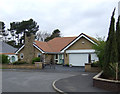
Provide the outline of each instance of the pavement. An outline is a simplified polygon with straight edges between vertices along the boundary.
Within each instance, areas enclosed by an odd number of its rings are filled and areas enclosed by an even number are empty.
[[[65,93],[65,92],[69,94],[69,93],[74,92],[95,92],[99,93],[104,92],[110,92],[96,87],[93,87],[93,80],[92,79],[94,75],[95,77],[96,73],[90,73],[84,72],[80,74],[79,75],[66,78],[61,79],[53,82],[53,86],[55,90],[61,93]]]
[[[57,65],[55,69],[48,66],[47,68],[46,66],[46,68],[42,70],[36,69],[37,70],[33,69],[3,69],[2,72],[2,92],[57,92],[53,89],[52,84],[55,80],[57,80],[69,77],[74,76],[79,74],[81,70],[84,70],[84,68],[82,69],[78,67],[73,68],[58,66]]]
[[[64,67],[60,65],[56,65],[58,66],[55,66],[55,69],[52,67],[47,66],[43,69],[42,70],[36,69],[3,69],[2,72],[2,92],[56,92],[52,86],[54,82],[54,86],[57,87],[55,88],[64,92],[109,92],[95,87],[93,87],[92,81],[92,77],[96,75],[97,73],[84,72],[84,67],[71,67],[73,68],[68,67]]]

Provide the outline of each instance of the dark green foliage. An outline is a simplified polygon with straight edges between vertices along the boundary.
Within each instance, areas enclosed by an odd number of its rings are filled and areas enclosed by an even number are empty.
[[[8,58],[8,56],[4,55],[0,55],[0,63],[5,64],[9,64],[10,62]]]
[[[14,22],[10,23],[10,29],[7,29],[10,31],[12,36],[15,36],[18,41],[18,44],[22,45],[20,44],[22,44],[22,40],[24,40],[25,34],[26,32],[27,36],[29,36],[33,33],[34,35],[39,29],[39,25],[37,25],[37,23],[32,19],[28,19],[30,20],[19,22]],[[23,37],[20,37],[21,36]]]
[[[94,62],[91,64],[91,67],[101,67],[101,63],[98,61]]]
[[[68,64],[63,65],[69,67],[69,64]]]
[[[99,59],[99,63],[101,68],[103,68],[104,64],[103,66],[104,58],[105,44],[106,44],[104,40],[105,39],[99,38],[98,39],[98,44],[93,46],[93,49],[95,49],[95,53],[96,53]]]
[[[114,16],[115,9],[114,9],[111,19],[109,31],[108,37],[106,43],[104,55],[104,65],[103,72],[104,70],[104,75],[108,77],[112,77],[115,76],[115,69],[114,65],[115,65],[118,59],[117,54],[117,45],[116,41],[115,28],[114,29],[115,25],[115,21]]]
[[[118,78],[120,81],[120,65],[119,63],[118,70]]]
[[[118,55],[118,62],[120,62],[120,17],[119,15],[118,20],[116,26],[116,39],[117,43]]]
[[[1,29],[0,27],[0,32],[5,32],[5,26],[4,22],[1,22],[0,20],[0,25]]]
[[[36,62],[40,62],[40,57],[36,57],[32,59],[32,64],[34,64]]]
[[[10,31],[15,30],[16,32],[16,34],[23,33],[24,32],[28,34],[33,33],[35,34],[39,29],[39,27],[36,22],[32,19],[31,19],[27,21],[18,22],[14,22],[10,23],[10,30],[9,28]]]
[[[28,64],[27,62],[23,61],[17,61],[12,63],[13,65],[17,65]]]
[[[118,69],[119,67],[118,72],[119,72],[118,75],[120,80],[120,17],[119,15],[118,20],[116,24],[116,39],[117,43],[118,55],[118,67],[119,65]]]
[[[14,40],[10,40],[12,41],[7,41],[6,43],[16,48],[18,48],[18,45],[16,45],[16,41]]]
[[[6,41],[8,34],[9,33],[5,30],[5,26],[4,22],[1,22],[0,20],[0,36],[1,34],[4,38],[4,41]]]
[[[54,30],[51,36],[46,38],[45,40],[46,42],[53,39],[53,38],[57,37],[61,37],[60,31],[57,29],[55,30]]]

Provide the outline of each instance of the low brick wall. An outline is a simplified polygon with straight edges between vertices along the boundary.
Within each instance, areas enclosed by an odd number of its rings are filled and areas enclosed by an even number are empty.
[[[4,65],[0,66],[0,68],[7,69],[42,69],[42,66],[37,66],[33,64],[29,64],[19,65],[8,65],[2,64]]]
[[[118,92],[120,92],[120,81],[112,80],[111,80],[100,78],[100,76],[102,73],[102,72],[98,74],[94,77],[93,78],[93,86],[104,89],[111,91]]]
[[[98,67],[91,67],[91,63],[86,63],[85,66],[85,72],[100,72],[102,70]]]

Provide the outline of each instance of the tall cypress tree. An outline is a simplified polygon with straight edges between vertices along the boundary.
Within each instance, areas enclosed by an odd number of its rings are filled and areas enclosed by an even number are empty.
[[[115,12],[115,8],[113,12],[114,13],[112,13],[110,25],[108,37],[106,42],[105,51],[104,57],[105,55],[104,59],[105,57],[104,64],[104,70],[103,68],[105,76],[109,77],[114,76],[115,76],[116,71],[115,70],[113,65],[117,62],[117,46],[115,32],[115,20],[114,16]]]
[[[117,44],[118,56],[118,67],[120,68],[120,39],[119,40],[120,36],[120,16],[119,14],[118,20],[116,24],[116,38]],[[120,69],[119,69],[118,68],[118,74],[120,80]]]
[[[118,20],[116,24],[116,39],[117,43],[118,55],[118,62],[120,62],[120,17],[119,15]]]

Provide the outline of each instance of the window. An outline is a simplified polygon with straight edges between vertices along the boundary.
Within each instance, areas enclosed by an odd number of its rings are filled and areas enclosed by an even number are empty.
[[[21,53],[20,56],[21,59],[25,58],[24,57],[23,53]]]
[[[39,53],[38,52],[37,57],[40,57],[41,55],[41,53]]]
[[[56,53],[55,58],[56,59],[58,59],[58,55]]]

